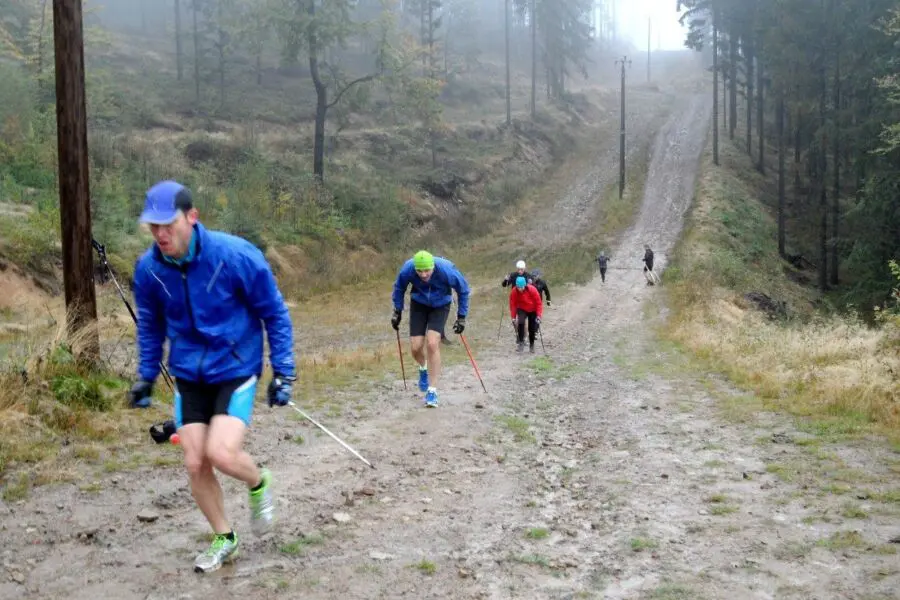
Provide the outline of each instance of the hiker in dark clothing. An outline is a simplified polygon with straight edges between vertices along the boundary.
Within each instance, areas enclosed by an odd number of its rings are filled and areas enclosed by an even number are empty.
[[[647,285],[653,285],[656,278],[656,276],[653,270],[654,254],[649,245],[645,245],[645,251],[643,260],[644,264],[643,271],[647,280]]]
[[[503,287],[514,287],[516,280],[516,278],[520,276],[525,277],[527,283],[532,283],[533,277],[526,269],[526,264],[524,260],[519,260],[516,264],[516,271],[512,272],[502,280],[501,285]]]
[[[552,306],[551,301],[551,296],[549,288],[543,278],[543,275],[540,269],[534,269],[531,274],[533,278],[531,283],[538,291],[543,302],[544,295],[546,295],[546,306]]]
[[[601,276],[601,281],[605,283],[605,272],[606,274],[609,259],[601,249],[597,259]]]
[[[644,271],[653,271],[654,254],[649,245],[645,245],[645,251],[643,261],[645,265]]]

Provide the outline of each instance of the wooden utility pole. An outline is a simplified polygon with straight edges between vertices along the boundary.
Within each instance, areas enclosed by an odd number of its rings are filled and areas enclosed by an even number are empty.
[[[511,83],[510,74],[510,19],[509,10],[510,0],[504,0],[505,43],[505,64],[506,88],[506,125],[510,127],[511,121],[511,92],[510,87]]]
[[[779,254],[783,259],[786,255],[785,244],[785,155],[786,151],[785,128],[785,111],[784,90],[781,83],[779,85],[777,99],[777,119],[778,145],[778,191],[777,216],[778,248]]]
[[[621,90],[620,94],[621,98],[620,119],[620,166],[619,189],[619,198],[622,199],[625,185],[625,130],[626,123],[625,116],[625,72],[626,64],[630,65],[631,61],[625,55],[621,59],[615,60],[616,64],[621,64]]]
[[[718,83],[719,75],[718,52],[718,17],[714,7],[712,19],[712,45],[713,63],[712,67],[713,73],[713,159],[715,165],[719,166],[719,132],[718,113],[719,109],[718,102]]]
[[[199,106],[200,101],[200,56],[199,41],[198,18],[198,0],[193,0],[192,5],[193,31],[194,61],[195,100]]]
[[[93,272],[85,86],[82,11],[82,0],[53,0],[58,161],[64,287],[69,338],[71,342],[78,341],[78,348],[72,348],[85,363],[95,363],[99,358],[99,334],[96,328],[97,314]]]
[[[180,82],[183,78],[183,63],[182,40],[181,9],[180,0],[175,0],[174,8],[175,12],[175,31],[177,78]]]
[[[530,106],[532,119],[536,118],[536,80],[537,58],[537,37],[536,0],[531,0],[531,6],[530,15],[532,55],[531,58],[531,91]]]

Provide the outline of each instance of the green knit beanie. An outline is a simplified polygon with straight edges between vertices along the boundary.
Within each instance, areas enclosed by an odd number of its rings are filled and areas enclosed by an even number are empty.
[[[433,256],[428,252],[424,250],[421,250],[415,254],[413,258],[414,266],[417,271],[424,271],[433,269],[435,264]]]

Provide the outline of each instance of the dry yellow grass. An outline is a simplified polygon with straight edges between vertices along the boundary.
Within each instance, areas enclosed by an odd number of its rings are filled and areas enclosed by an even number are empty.
[[[5,352],[4,368],[0,373],[0,484],[4,497],[12,500],[23,497],[32,485],[79,478],[79,471],[75,465],[99,461],[101,457],[100,446],[108,453],[124,446],[144,444],[147,440],[142,434],[151,422],[166,418],[165,407],[155,407],[147,411],[133,411],[126,408],[127,380],[120,378],[127,370],[122,363],[121,346],[129,346],[128,331],[115,307],[118,298],[104,294],[99,298],[101,365],[93,370],[78,363],[70,349],[82,346],[82,339],[67,340],[64,313],[60,302],[46,305],[47,323],[31,323],[25,334],[17,332],[0,340]]]
[[[675,310],[665,329],[665,334],[727,375],[735,383],[758,394],[766,406],[808,418],[813,429],[825,434],[849,434],[880,431],[900,438],[900,355],[893,326],[874,329],[853,316],[813,314],[809,306],[816,293],[785,278],[777,251],[775,222],[757,198],[762,194],[759,175],[741,175],[753,169],[741,152],[728,143],[722,145],[722,167],[713,168],[709,154],[705,156],[695,204],[683,240],[679,246],[666,287]],[[772,320],[743,300],[743,293],[760,291],[788,303],[790,318]]]

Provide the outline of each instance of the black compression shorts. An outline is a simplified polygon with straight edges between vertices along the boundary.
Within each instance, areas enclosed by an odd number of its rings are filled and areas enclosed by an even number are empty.
[[[214,415],[227,415],[237,417],[249,426],[253,409],[257,382],[257,376],[244,377],[215,384],[207,384],[178,379],[175,383],[176,391],[174,401],[174,417],[176,428],[192,423],[209,424]]]
[[[450,312],[450,303],[443,307],[431,307],[411,300],[410,309],[410,337],[418,337],[425,336],[427,329],[439,333],[443,332]]]

